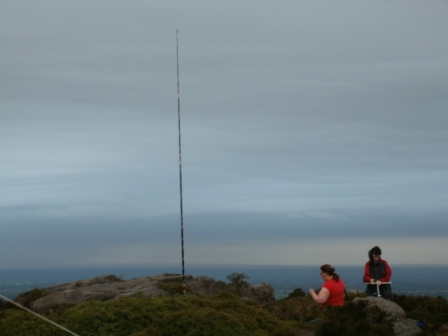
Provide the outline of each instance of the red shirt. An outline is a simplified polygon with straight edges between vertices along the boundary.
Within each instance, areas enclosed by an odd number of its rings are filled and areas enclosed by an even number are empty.
[[[339,306],[344,305],[345,291],[345,286],[341,278],[340,277],[338,282],[333,279],[333,278],[328,280],[324,283],[322,287],[328,289],[330,293],[329,296],[328,300],[324,303],[324,306],[331,305],[335,306]]]

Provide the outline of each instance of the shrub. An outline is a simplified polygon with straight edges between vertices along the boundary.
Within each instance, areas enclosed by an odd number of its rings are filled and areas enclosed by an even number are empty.
[[[163,281],[163,280],[157,282],[157,287],[162,290],[166,291],[169,295],[174,295],[183,293],[183,287],[182,289],[183,284],[177,281],[176,282],[172,281]]]
[[[294,291],[289,294],[287,298],[289,299],[291,298],[304,297],[306,295],[304,291],[300,288],[296,288]]]
[[[325,309],[323,319],[316,333],[317,336],[337,336],[341,335],[354,336],[373,336],[380,335],[385,336],[390,335],[394,335],[393,327],[391,322],[386,320],[386,313],[374,308],[369,308],[363,300],[358,302],[349,302],[343,306],[337,307],[329,306]]]
[[[32,290],[24,293],[19,296],[19,303],[26,307],[29,308],[32,302],[46,295],[46,294],[45,290],[37,288],[36,288]]]
[[[78,334],[85,336],[134,336],[193,335],[197,336],[214,335],[239,335],[243,336],[294,335],[294,329],[281,321],[254,302],[242,300],[234,294],[223,292],[210,299],[180,295],[168,297],[144,298],[129,297],[105,302],[91,301],[75,307],[58,309],[51,313],[47,312],[47,317]],[[29,313],[15,309],[7,309],[0,312],[0,336],[25,336],[30,335],[61,336],[65,333],[37,318],[29,318]]]
[[[227,278],[230,282],[233,288],[229,289],[240,295],[245,287],[247,288],[248,286],[247,282],[245,281],[251,278],[244,273],[238,273],[234,272],[228,275],[227,274]]]
[[[307,322],[317,318],[322,312],[321,307],[314,302],[310,296],[306,296],[301,289],[296,289],[291,295],[268,306],[265,308],[269,311],[280,320],[287,321]],[[303,296],[300,294],[303,293]]]
[[[233,284],[236,285],[243,282],[247,282],[245,281],[251,278],[244,273],[238,273],[234,272],[226,276],[226,278]]]
[[[0,335],[5,336],[67,336],[66,332],[38,318],[23,310],[13,308],[11,309],[6,309],[0,313]]]
[[[448,330],[448,302],[445,298],[441,297],[416,296],[394,295],[394,301],[404,309],[408,317],[414,319],[422,321],[429,327],[426,330],[422,331],[422,335],[426,334],[431,335],[437,334],[442,335],[448,335],[448,332],[443,332],[444,328]]]

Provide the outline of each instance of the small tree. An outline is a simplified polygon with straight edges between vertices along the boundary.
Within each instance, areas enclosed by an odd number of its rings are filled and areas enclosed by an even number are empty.
[[[289,294],[287,298],[290,299],[290,298],[305,297],[306,294],[305,294],[301,288],[296,288],[294,291]]]
[[[229,280],[231,284],[236,285],[243,283],[245,283],[250,277],[248,276],[244,273],[238,273],[234,272],[228,275],[227,274],[227,279]]]
[[[248,286],[246,280],[250,278],[244,273],[238,273],[234,272],[228,275],[227,274],[227,278],[230,282],[235,291],[238,296],[241,296],[243,288]]]

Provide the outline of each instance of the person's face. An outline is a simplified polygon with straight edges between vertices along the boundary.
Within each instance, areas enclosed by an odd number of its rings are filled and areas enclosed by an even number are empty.
[[[380,259],[380,255],[373,254],[372,256],[374,261],[374,263],[378,263]]]
[[[320,274],[320,275],[323,281],[324,279],[324,281],[328,280],[328,276],[329,277],[327,273],[321,271]]]

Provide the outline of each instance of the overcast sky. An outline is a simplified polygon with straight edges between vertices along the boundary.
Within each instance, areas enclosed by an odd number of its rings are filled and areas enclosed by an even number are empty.
[[[178,28],[184,225],[186,269],[192,264],[361,265],[367,260],[367,251],[376,244],[383,248],[383,258],[394,264],[446,264],[448,229],[448,81],[448,2],[411,0],[341,1],[96,1],[5,0],[0,7],[0,188],[0,268],[10,268],[181,263],[176,56],[176,32]]]

